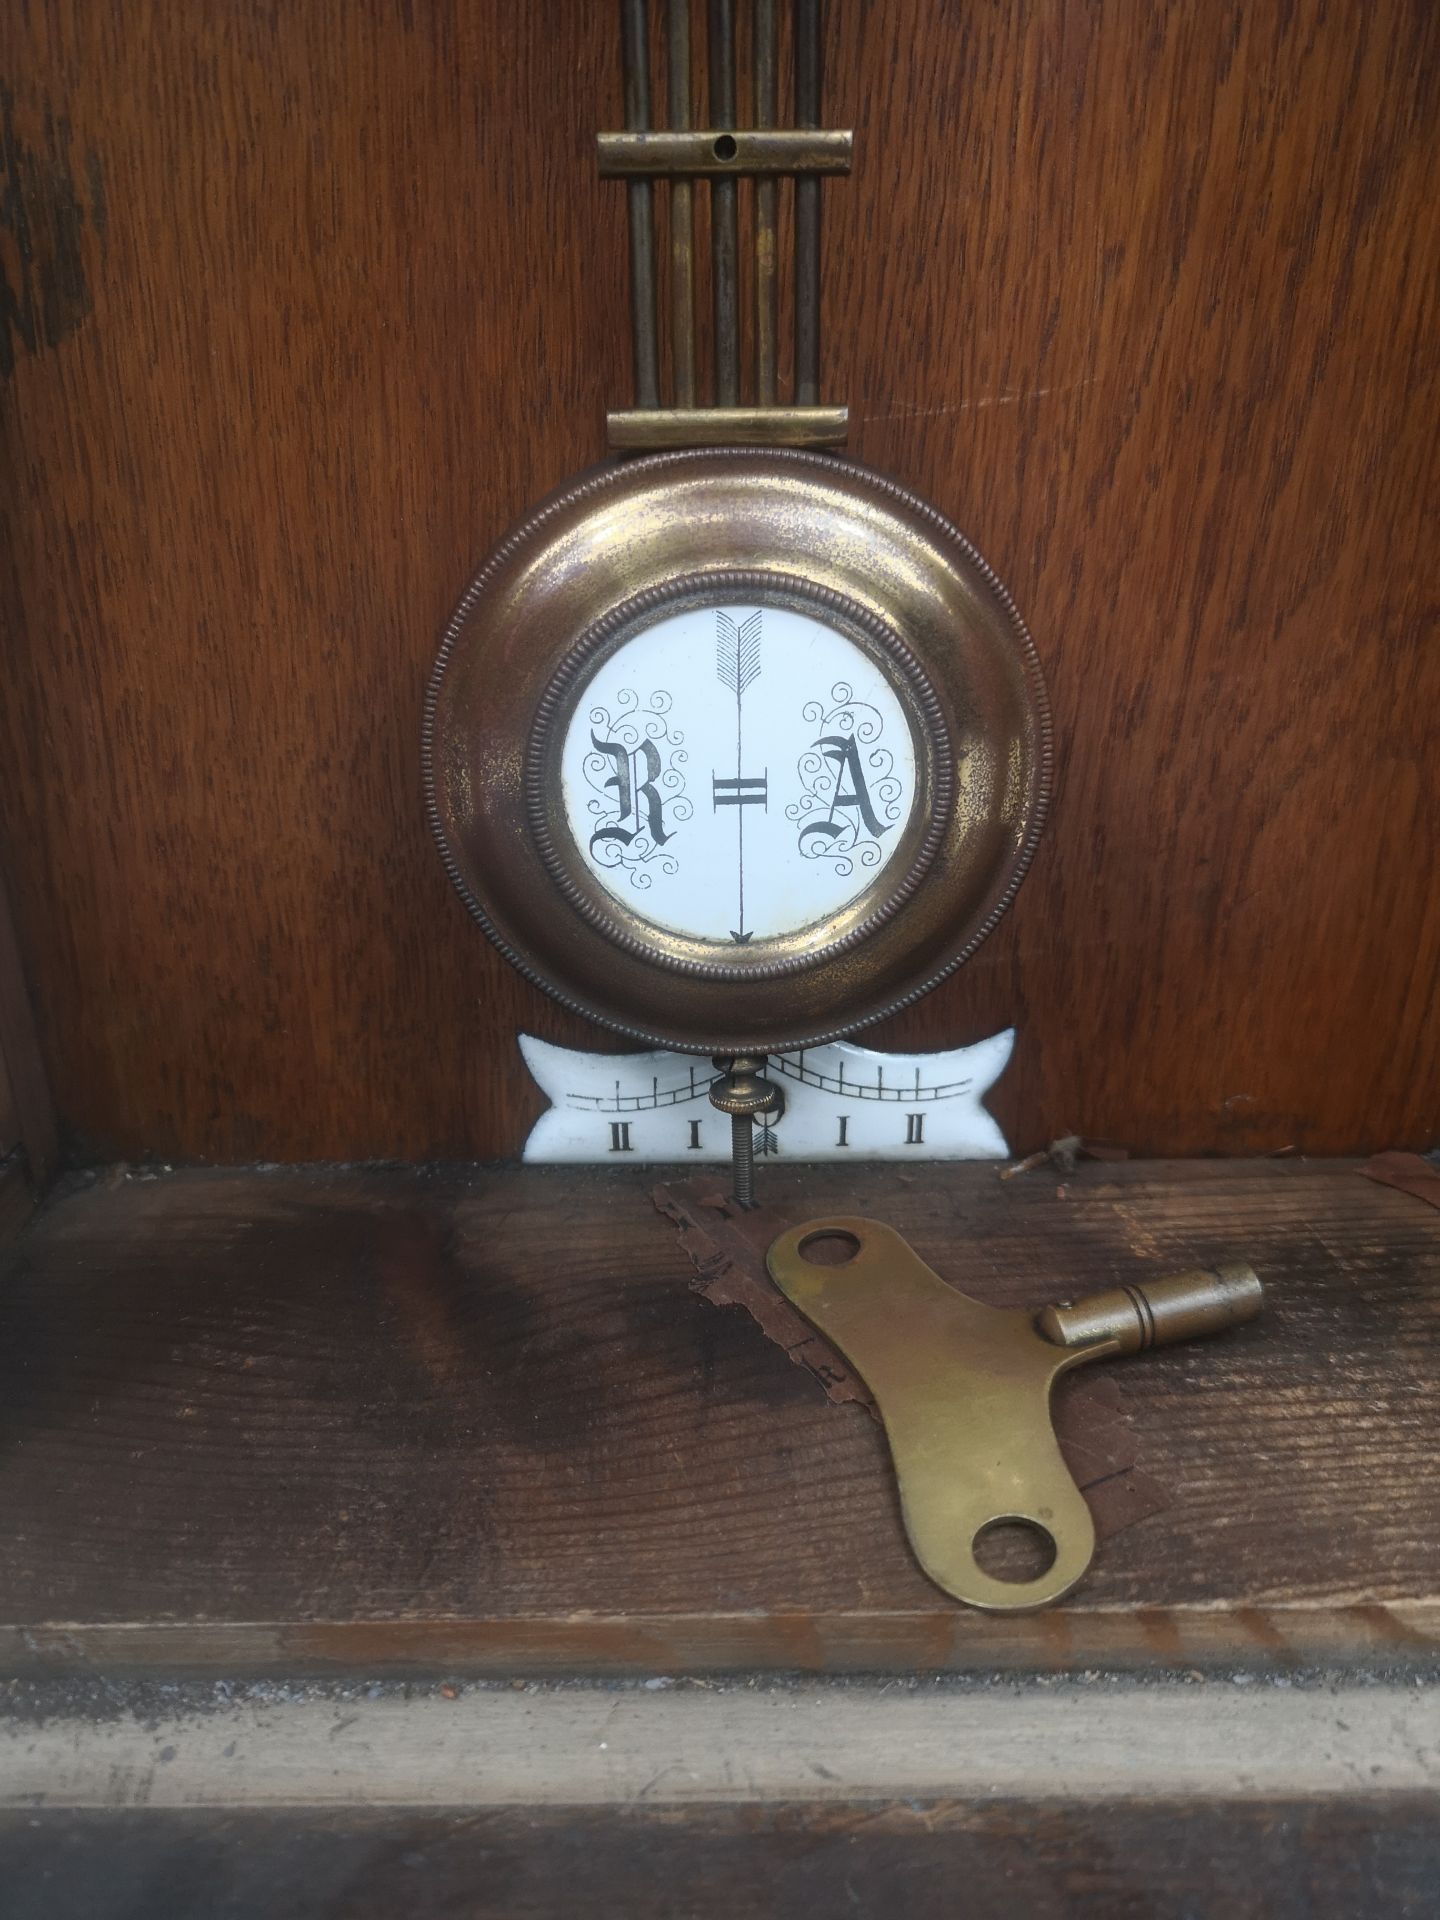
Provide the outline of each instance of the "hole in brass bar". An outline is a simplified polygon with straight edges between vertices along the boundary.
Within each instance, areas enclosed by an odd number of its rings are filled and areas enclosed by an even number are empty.
[[[738,150],[737,142],[733,135],[723,134],[716,138],[713,144],[713,151],[717,159],[723,161],[729,161],[734,159]]]
[[[823,1266],[838,1266],[848,1264],[860,1253],[860,1242],[856,1236],[846,1231],[831,1229],[809,1235],[801,1241],[798,1249],[802,1257],[811,1264]]]
[[[846,174],[851,168],[854,138],[852,129],[735,128],[719,121],[707,128],[678,130],[602,132],[595,137],[601,178],[657,179],[678,174],[705,176],[731,171],[760,178]],[[734,145],[716,143],[727,133]]]
[[[1052,1535],[1039,1523],[1022,1516],[1000,1516],[983,1526],[974,1537],[972,1551],[981,1570],[992,1578],[1008,1583],[1023,1584],[1039,1578],[1049,1571],[1056,1558],[1056,1544]]]

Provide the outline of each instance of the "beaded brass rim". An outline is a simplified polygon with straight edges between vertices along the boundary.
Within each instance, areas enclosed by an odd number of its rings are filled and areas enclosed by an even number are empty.
[[[865,1028],[921,998],[969,957],[1009,906],[1038,844],[1049,794],[1052,728],[1039,662],[1023,622],[998,578],[946,518],[898,484],[838,457],[801,451],[730,448],[669,452],[602,469],[559,490],[507,537],[463,596],[446,629],[427,695],[422,760],[430,817],[444,866],[470,912],[516,969],[569,1009],[630,1040],[704,1054],[772,1052],[819,1044]],[[540,853],[526,797],[534,717],[559,668],[592,629],[640,596],[721,571],[798,579],[811,603],[832,592],[902,639],[933,690],[952,759],[952,802],[938,844],[908,898],[857,941],[789,971],[697,973],[627,949],[575,910]]]
[[[794,575],[753,570],[720,569],[686,576],[638,594],[596,621],[562,662],[542,698],[531,733],[526,775],[526,810],[537,847],[556,886],[583,918],[618,946],[648,962],[711,980],[776,979],[823,963],[862,942],[904,905],[924,877],[942,842],[953,802],[953,764],[948,731],[933,687],[909,648],[891,627],[842,594]],[[798,951],[792,936],[713,956],[713,943],[674,937],[639,913],[627,914],[589,878],[559,804],[559,752],[568,719],[604,658],[665,615],[729,599],[752,601],[817,614],[888,665],[892,686],[902,696],[921,774],[920,792],[908,836],[911,846],[897,879],[887,872],[845,909],[846,930],[836,938]]]

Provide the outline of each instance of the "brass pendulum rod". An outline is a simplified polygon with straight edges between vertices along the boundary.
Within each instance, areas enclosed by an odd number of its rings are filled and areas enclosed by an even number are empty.
[[[711,205],[714,310],[715,404],[721,407],[739,406],[738,187],[734,178],[717,177],[712,180]],[[709,90],[711,126],[722,134],[735,127],[735,53],[733,0],[709,0]]]
[[[653,187],[651,180],[639,177],[628,182],[628,195],[635,403],[641,410],[659,407],[658,328],[657,324]],[[651,118],[647,0],[621,0],[624,105],[626,126],[631,132],[648,132]]]
[[[768,175],[756,179],[755,300],[756,396],[759,406],[774,406],[777,396],[778,267],[777,248],[778,180]],[[777,52],[775,0],[754,0],[753,23],[754,122],[757,129],[774,127],[777,108]]]
[[[802,407],[817,405],[819,392],[819,313],[820,291],[819,181],[811,176],[797,176],[795,195],[795,404]],[[793,26],[794,38],[795,122],[798,129],[814,129],[820,125],[820,57],[819,0],[795,0]]]
[[[849,172],[853,134],[820,126],[820,0],[792,0],[795,44],[795,126],[779,126],[778,0],[749,0],[753,76],[746,89],[753,125],[737,125],[736,0],[707,0],[709,125],[696,126],[690,0],[621,0],[626,131],[598,134],[600,174],[625,180],[628,188],[636,403],[607,415],[609,443],[616,451],[748,445],[819,447],[843,444],[849,423],[846,407],[819,404],[819,187],[822,176]],[[795,179],[795,391],[790,404],[779,401],[779,179]],[[698,401],[696,288],[695,181],[709,182],[713,301],[713,378],[710,404]],[[755,179],[753,333],[753,403],[742,405],[738,182]],[[654,181],[668,182],[668,311],[672,397],[660,402]],[[652,126],[647,25],[652,8],[665,23],[667,126]]]
[[[694,227],[692,182],[688,177],[676,177],[670,188],[670,218],[672,355],[675,405],[683,409],[695,406]],[[687,131],[692,125],[692,79],[690,33],[690,0],[669,0],[668,29],[668,116],[672,130]]]

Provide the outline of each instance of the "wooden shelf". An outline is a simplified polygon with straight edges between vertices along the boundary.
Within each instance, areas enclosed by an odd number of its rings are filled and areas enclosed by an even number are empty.
[[[989,1619],[949,1603],[910,1562],[881,1435],[863,1410],[834,1404],[742,1313],[698,1300],[674,1228],[649,1202],[655,1172],[563,1169],[238,1171],[104,1176],[60,1194],[37,1215],[0,1264],[0,1667],[12,1674],[84,1664],[246,1671],[417,1668],[485,1672],[1192,1666],[1254,1662],[1425,1663],[1440,1649],[1440,1317],[1440,1212],[1361,1177],[1353,1163],[1271,1161],[1092,1165],[1062,1184],[1049,1172],[999,1182],[992,1167],[766,1169],[768,1201],[792,1220],[843,1209],[887,1218],[946,1276],[995,1303],[1027,1303],[1230,1255],[1251,1258],[1268,1288],[1265,1318],[1220,1340],[1114,1366],[1141,1467],[1166,1492],[1165,1509],[1104,1541],[1083,1586],[1064,1606],[1030,1617]]]
[[[1355,1920],[1355,1915],[1422,1914],[1432,1909],[1436,1862],[1434,1802],[1405,1796],[1391,1803],[1278,1802],[1092,1805],[1063,1802],[842,1807],[801,1805],[667,1809],[280,1809],[261,1812],[44,1811],[0,1816],[0,1868],[6,1875],[9,1920],[123,1920],[162,1911],[168,1920],[270,1920],[295,1913],[342,1920],[392,1920],[396,1914],[435,1913],[515,1920],[672,1920],[725,1920],[739,1912],[791,1917],[837,1912],[837,1889],[856,1916],[903,1915],[906,1920],[1003,1920],[1017,1913],[1100,1920],[1156,1915],[1224,1914],[1228,1920]]]

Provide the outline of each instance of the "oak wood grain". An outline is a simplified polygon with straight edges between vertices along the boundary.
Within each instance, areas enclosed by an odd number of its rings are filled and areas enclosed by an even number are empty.
[[[798,1220],[829,1211],[882,1213],[940,1273],[993,1304],[1028,1304],[1231,1256],[1252,1259],[1268,1291],[1263,1319],[1223,1337],[1111,1367],[1141,1468],[1167,1495],[1164,1509],[1104,1541],[1085,1581],[1065,1603],[1040,1615],[988,1618],[953,1604],[918,1573],[905,1543],[883,1438],[862,1409],[837,1405],[740,1311],[715,1309],[689,1290],[690,1263],[641,1176],[579,1171],[220,1173],[104,1177],[51,1203],[0,1262],[0,1663],[8,1671],[83,1664],[310,1671],[330,1666],[660,1672],[744,1666],[817,1669],[1433,1661],[1440,1638],[1440,1354],[1433,1306],[1440,1275],[1440,1214],[1342,1164],[1220,1162],[1087,1168],[1058,1188],[1052,1175],[997,1182],[992,1168],[766,1170],[769,1203]]]
[[[452,899],[422,825],[417,758],[421,691],[439,627],[470,572],[520,512],[603,451],[603,410],[629,401],[622,189],[598,182],[590,137],[620,122],[615,20],[607,7],[426,5],[158,8],[48,0],[0,18],[8,186],[0,228],[5,667],[0,835],[60,1110],[78,1150],[136,1158],[487,1157],[515,1152],[538,1105],[513,1046],[517,1027],[573,1044],[595,1038],[508,971]],[[994,1107],[1019,1145],[1075,1130],[1163,1153],[1429,1145],[1440,1083],[1436,782],[1437,228],[1430,206],[1440,160],[1440,12],[1422,1],[986,6],[959,0],[830,0],[827,120],[857,131],[854,177],[825,189],[825,393],[850,402],[855,454],[924,491],[972,535],[1027,611],[1051,679],[1062,753],[1053,829],[1012,914],[963,974],[876,1037],[878,1044],[958,1043],[1015,1022],[1022,1037]]]

